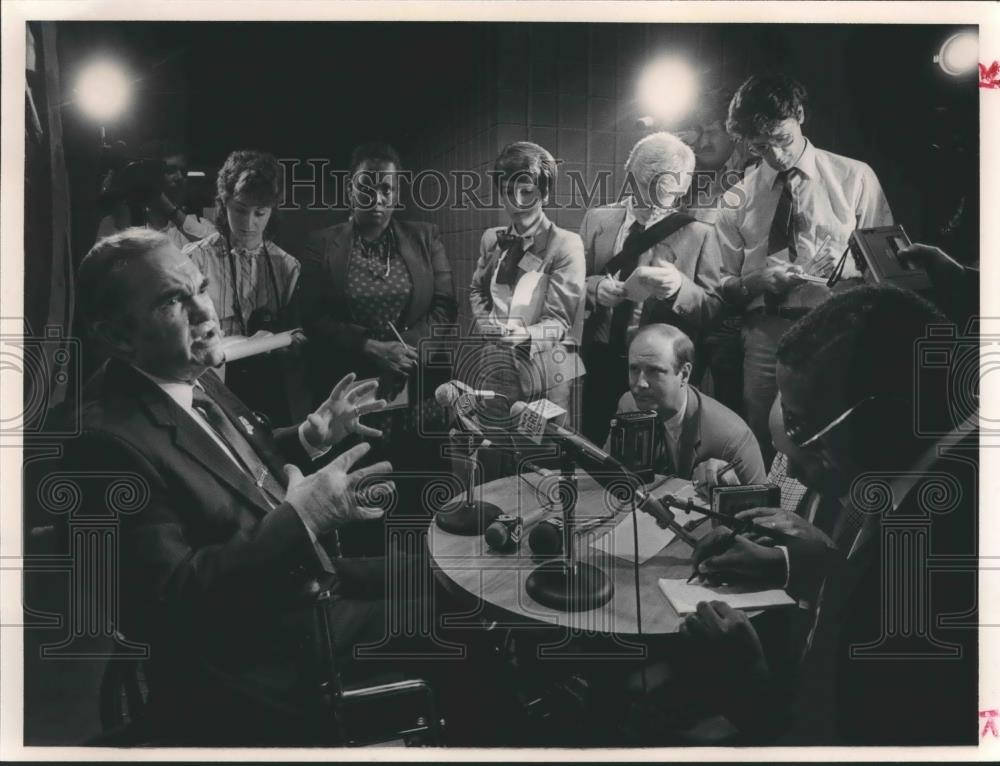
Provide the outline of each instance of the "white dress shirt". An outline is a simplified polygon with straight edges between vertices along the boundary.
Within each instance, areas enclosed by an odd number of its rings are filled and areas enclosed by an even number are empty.
[[[799,171],[790,175],[789,180],[794,202],[793,225],[795,235],[796,263],[806,269],[823,244],[839,258],[847,248],[850,235],[855,229],[892,225],[892,214],[877,177],[871,167],[865,163],[816,148],[807,139],[805,149],[794,167]],[[773,264],[768,259],[768,244],[770,229],[781,195],[781,185],[777,182],[777,171],[763,162],[747,174],[743,181],[724,193],[722,210],[718,218],[717,227],[722,257],[722,284]],[[847,257],[843,278],[860,276],[853,263],[853,258]],[[764,304],[763,296],[756,296],[747,307],[752,309]]]

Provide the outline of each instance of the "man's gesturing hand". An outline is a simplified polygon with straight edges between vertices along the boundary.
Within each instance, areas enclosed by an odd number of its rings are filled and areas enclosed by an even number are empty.
[[[351,467],[370,450],[370,444],[362,443],[343,453],[329,464],[309,476],[303,476],[297,467],[290,464],[285,466],[288,483],[285,499],[299,514],[305,524],[319,536],[352,521],[377,519],[382,513],[382,509],[359,507],[356,500],[356,487],[364,478],[376,474],[388,474],[392,469],[391,463],[385,461],[351,472]]]
[[[378,381],[371,381],[351,387],[356,377],[354,373],[349,373],[336,384],[327,400],[313,413],[308,416],[303,429],[303,435],[311,445],[317,449],[326,449],[338,443],[349,434],[356,433],[364,437],[378,437],[382,435],[381,431],[360,423],[359,418],[366,414],[384,409],[387,403],[384,399],[375,400],[374,395],[378,387]]]

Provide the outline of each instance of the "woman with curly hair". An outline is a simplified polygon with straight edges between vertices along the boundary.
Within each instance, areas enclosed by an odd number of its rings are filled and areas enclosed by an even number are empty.
[[[293,329],[297,326],[291,311],[291,300],[300,272],[300,262],[271,241],[276,221],[273,213],[281,198],[283,185],[282,168],[272,155],[252,150],[238,150],[230,154],[217,175],[216,220],[217,232],[185,248],[184,252],[189,255],[209,281],[208,289],[216,308],[222,330],[227,337],[244,337]],[[228,364],[225,371],[226,384],[254,409],[268,416],[276,426],[291,422],[294,405],[291,401],[287,377],[294,367],[287,353],[277,352]],[[295,334],[296,345],[304,340],[304,336]]]

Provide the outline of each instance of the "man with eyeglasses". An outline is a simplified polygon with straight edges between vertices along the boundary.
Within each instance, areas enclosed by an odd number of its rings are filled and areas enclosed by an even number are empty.
[[[744,401],[748,423],[759,440],[767,464],[773,456],[768,433],[768,414],[775,395],[775,351],[780,337],[793,323],[829,297],[832,290],[821,282],[832,273],[854,229],[893,224],[891,212],[875,173],[867,164],[815,147],[801,132],[805,117],[806,90],[800,83],[785,75],[751,76],[741,85],[730,104],[727,128],[730,134],[746,141],[750,151],[764,161],[723,197],[738,204],[722,206],[717,225],[722,261],[722,294],[725,300],[744,315]],[[841,277],[842,281],[861,277],[850,263]]]
[[[757,631],[745,615],[718,601],[702,602],[681,628],[695,646],[720,661],[727,695],[725,714],[752,739],[790,744],[967,744],[975,742],[976,673],[975,567],[935,574],[899,596],[898,583],[908,581],[937,555],[975,560],[978,434],[973,418],[961,424],[950,411],[948,382],[922,374],[920,348],[930,329],[948,322],[938,309],[916,294],[888,286],[862,286],[833,297],[787,331],[777,348],[778,414],[772,421],[775,447],[788,455],[790,474],[820,496],[813,523],[780,509],[750,509],[737,516],[755,520],[755,533],[735,536],[720,527],[703,539],[694,555],[697,573],[712,583],[753,583],[787,590],[805,608],[795,614],[799,663],[793,668],[777,667],[765,657]],[[916,550],[909,559],[896,531],[913,527],[926,528],[927,550]],[[946,621],[943,616],[960,614],[967,619]],[[933,486],[944,495],[930,497]]]

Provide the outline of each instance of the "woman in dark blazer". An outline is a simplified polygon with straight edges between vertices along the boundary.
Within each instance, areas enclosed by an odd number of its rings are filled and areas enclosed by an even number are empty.
[[[416,348],[420,340],[431,335],[432,326],[454,323],[458,315],[450,264],[436,226],[425,223],[392,220],[398,192],[399,157],[389,145],[367,144],[355,148],[351,160],[351,216],[348,221],[317,232],[308,239],[302,258],[299,299],[304,329],[311,340],[316,364],[311,374],[318,395],[347,372],[356,372],[359,378],[379,376],[387,389],[397,389],[401,379],[415,371],[417,364]],[[406,342],[400,344],[393,327]]]
[[[296,298],[304,330],[308,338],[309,375],[316,400],[347,372],[355,372],[359,379],[379,377],[380,396],[391,401],[406,390],[409,406],[376,416],[371,424],[383,430],[387,456],[399,470],[419,467],[415,461],[428,451],[417,448],[418,419],[437,416],[432,407],[434,388],[451,377],[447,369],[422,370],[417,350],[420,340],[431,336],[434,326],[453,324],[458,317],[451,267],[436,225],[394,220],[400,165],[398,154],[389,145],[373,143],[356,147],[351,158],[351,215],[349,221],[317,232],[308,239],[302,258],[302,269]]]

